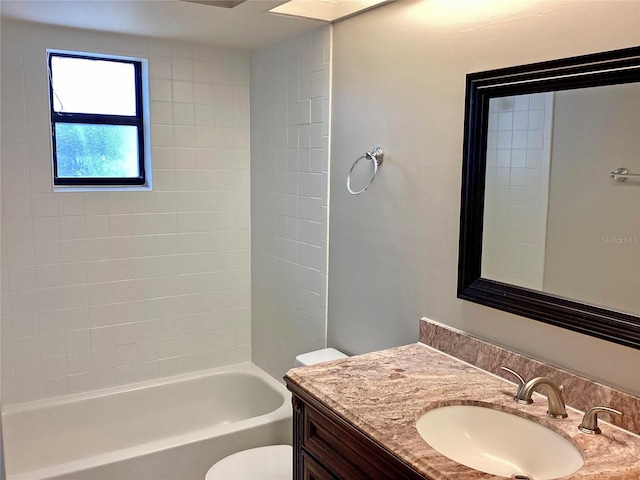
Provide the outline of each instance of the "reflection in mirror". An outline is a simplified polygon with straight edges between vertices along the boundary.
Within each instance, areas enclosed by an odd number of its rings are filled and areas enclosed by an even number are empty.
[[[623,165],[631,172],[640,172],[640,84],[632,83],[580,89],[492,98],[489,103],[482,265],[482,277],[640,315],[640,181],[633,177],[627,182],[619,182],[609,178],[608,173]]]
[[[466,104],[458,277],[458,297],[467,300],[640,349],[640,46],[625,49],[482,72],[467,75]],[[623,178],[608,175],[624,167],[630,175]]]

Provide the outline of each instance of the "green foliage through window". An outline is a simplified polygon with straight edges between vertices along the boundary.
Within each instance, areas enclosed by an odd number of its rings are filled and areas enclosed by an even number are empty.
[[[135,177],[139,176],[137,130],[134,126],[85,124],[77,123],[56,123],[56,148],[58,177]]]

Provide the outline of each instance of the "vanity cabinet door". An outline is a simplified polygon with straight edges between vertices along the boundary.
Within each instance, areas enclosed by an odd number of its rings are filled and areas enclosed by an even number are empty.
[[[302,466],[303,474],[302,476],[303,480],[337,480],[333,476],[320,465],[313,460],[309,455],[303,452],[302,455]]]
[[[294,386],[288,386],[294,393],[293,399],[294,431],[294,480],[416,480],[425,478],[354,427],[344,419],[304,392],[297,393]]]

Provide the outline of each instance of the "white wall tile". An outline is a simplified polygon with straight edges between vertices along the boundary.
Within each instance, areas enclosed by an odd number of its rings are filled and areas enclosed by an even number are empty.
[[[86,215],[103,215],[109,213],[108,194],[106,193],[91,192],[83,194],[84,206]]]
[[[11,327],[12,336],[15,338],[37,335],[39,331],[38,326],[38,319],[36,313],[18,314],[14,314],[10,318],[12,322]]]
[[[233,85],[235,81],[235,69],[233,63],[215,63],[214,70],[214,81],[216,84],[229,85]]]
[[[108,192],[108,213],[112,215],[123,214],[129,214],[133,213],[133,198],[131,192]]]
[[[54,332],[52,333],[40,335],[40,353],[43,358],[43,370],[48,360],[43,357],[55,355],[64,359],[66,351],[65,337],[63,332]],[[59,376],[67,373],[58,372],[59,368],[55,367],[50,370],[56,370],[55,374],[52,373],[51,376]],[[56,361],[60,361],[59,357]]]
[[[157,101],[172,102],[172,84],[171,80],[167,79],[154,78],[152,77],[149,81],[150,100]]]
[[[46,379],[60,377],[66,377],[67,373],[67,364],[66,355],[50,355],[52,356],[43,357],[42,366],[42,376]],[[62,392],[59,394],[63,394],[67,392]]]
[[[213,62],[209,61],[198,60],[194,60],[193,65],[193,80],[197,82],[213,83],[214,77],[214,67]]]
[[[172,100],[175,102],[193,103],[194,99],[194,93],[193,82],[180,80],[174,80],[172,83]]]
[[[108,237],[110,232],[109,227],[109,216],[105,215],[89,215],[84,218],[85,238],[95,238]]]
[[[193,101],[197,104],[205,106],[213,105],[215,102],[215,89],[213,84],[207,83],[195,82],[193,85]]]
[[[3,115],[12,114],[12,123],[2,122],[2,233],[3,268],[2,275],[3,305],[2,334],[10,343],[3,351],[3,401],[12,403],[154,378],[162,373],[187,371],[250,358],[248,335],[230,338],[225,355],[215,355],[206,333],[228,326],[229,316],[218,313],[230,308],[245,312],[238,320],[250,324],[249,237],[249,55],[234,50],[160,40],[68,30],[7,22],[24,30],[23,44],[16,40],[11,55],[6,55],[4,42],[2,63],[13,68],[2,69]],[[92,46],[108,53],[132,54],[149,52],[152,152],[154,167],[154,192],[52,193],[49,132],[46,81],[36,75],[46,72],[40,49],[44,46],[84,50]],[[181,356],[168,358],[160,369],[158,338],[163,335]],[[229,249],[223,260],[217,256],[217,249]],[[190,276],[180,282],[178,274]]]
[[[126,214],[121,215],[109,215],[109,236],[114,237],[128,237],[133,234],[133,230],[132,215]]]
[[[169,56],[163,56],[149,55],[149,74],[151,78],[159,79],[162,78],[170,79],[172,74],[171,69],[172,68],[171,59]]]
[[[84,239],[85,235],[85,229],[84,216],[61,216],[59,219],[60,229],[59,227],[61,240],[70,239]]]
[[[13,343],[13,356],[15,361],[19,362],[23,360],[36,359],[40,357],[40,340],[38,336],[31,336],[14,338]]]
[[[104,305],[90,306],[88,308],[88,315],[89,325],[92,327],[96,327],[112,325],[118,321],[127,321],[132,319],[131,308],[127,309],[126,306],[115,306],[111,304]],[[122,313],[118,311],[118,307],[122,307]],[[127,316],[122,314],[130,314]]]
[[[42,385],[42,393],[43,397],[51,397],[63,395],[67,393],[68,391],[67,379],[65,375],[60,377],[52,378],[43,378]]]
[[[91,390],[91,377],[90,373],[85,372],[80,374],[68,375],[67,379],[68,391],[69,394],[85,392]]]
[[[15,371],[16,379],[21,379],[20,384],[40,381],[42,377],[40,358],[33,358],[31,359],[15,361]]]
[[[193,103],[173,103],[173,123],[176,125],[195,125],[194,107]]]
[[[84,240],[76,239],[71,240],[62,240],[59,242],[60,248],[60,258],[62,263],[81,262],[86,260],[86,245]]]
[[[15,385],[12,389],[9,390],[8,395],[11,400],[18,403],[23,402],[27,402],[35,400],[42,396],[42,384],[39,380],[34,382],[28,382]]]
[[[251,110],[251,125],[254,130],[251,139],[251,180],[253,192],[251,208],[252,280],[252,359],[274,376],[279,377],[292,365],[295,355],[304,351],[325,346],[326,304],[326,234],[327,196],[329,80],[329,56],[325,59],[324,52],[329,28],[323,29],[253,52],[251,76],[259,76],[265,81],[251,85],[250,98],[265,108]],[[238,239],[233,235],[221,235],[218,240],[220,248],[231,248]],[[248,335],[248,329],[229,333],[231,339],[235,335]],[[256,129],[264,129],[271,134],[256,134]]]
[[[63,195],[57,195],[58,207],[59,214],[63,216],[68,215],[76,215],[74,216],[84,215],[84,198],[82,193],[74,193],[68,192]]]
[[[32,212],[34,217],[58,216],[58,208],[56,195],[52,193],[33,193],[31,198]]]
[[[115,372],[113,368],[99,369],[93,368],[91,375],[91,380],[92,388],[97,389],[109,388],[116,385],[115,380]]]
[[[40,335],[45,335],[51,333],[62,332],[64,329],[64,322],[60,310],[51,310],[49,311],[39,312],[38,317],[38,327]]]
[[[62,281],[62,285],[78,285],[87,283],[87,270],[85,262],[77,262],[75,263],[67,263],[61,265]]]
[[[35,268],[32,266],[26,266],[22,267],[17,267],[8,269],[9,279],[9,290],[28,290],[36,288],[36,281]]]
[[[150,103],[150,108],[151,120],[152,124],[169,124],[169,125],[173,123],[173,103],[166,101],[167,102],[154,101]]]
[[[159,213],[176,212],[177,208],[176,200],[177,196],[176,192],[156,192],[154,199],[154,207],[155,213]]]
[[[110,243],[109,238],[98,238],[94,239],[87,238],[85,241],[85,246],[86,260],[91,261],[106,260],[110,258]]]
[[[131,258],[134,256],[133,243],[133,237],[111,237],[109,242],[110,248],[110,258],[115,259]]]

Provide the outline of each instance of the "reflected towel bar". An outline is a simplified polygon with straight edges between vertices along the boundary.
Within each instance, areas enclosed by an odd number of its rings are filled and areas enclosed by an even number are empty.
[[[620,167],[614,171],[609,173],[609,177],[616,180],[620,182],[625,182],[628,178],[633,177],[640,177],[640,174],[633,174],[629,173],[627,169],[623,167]]]

